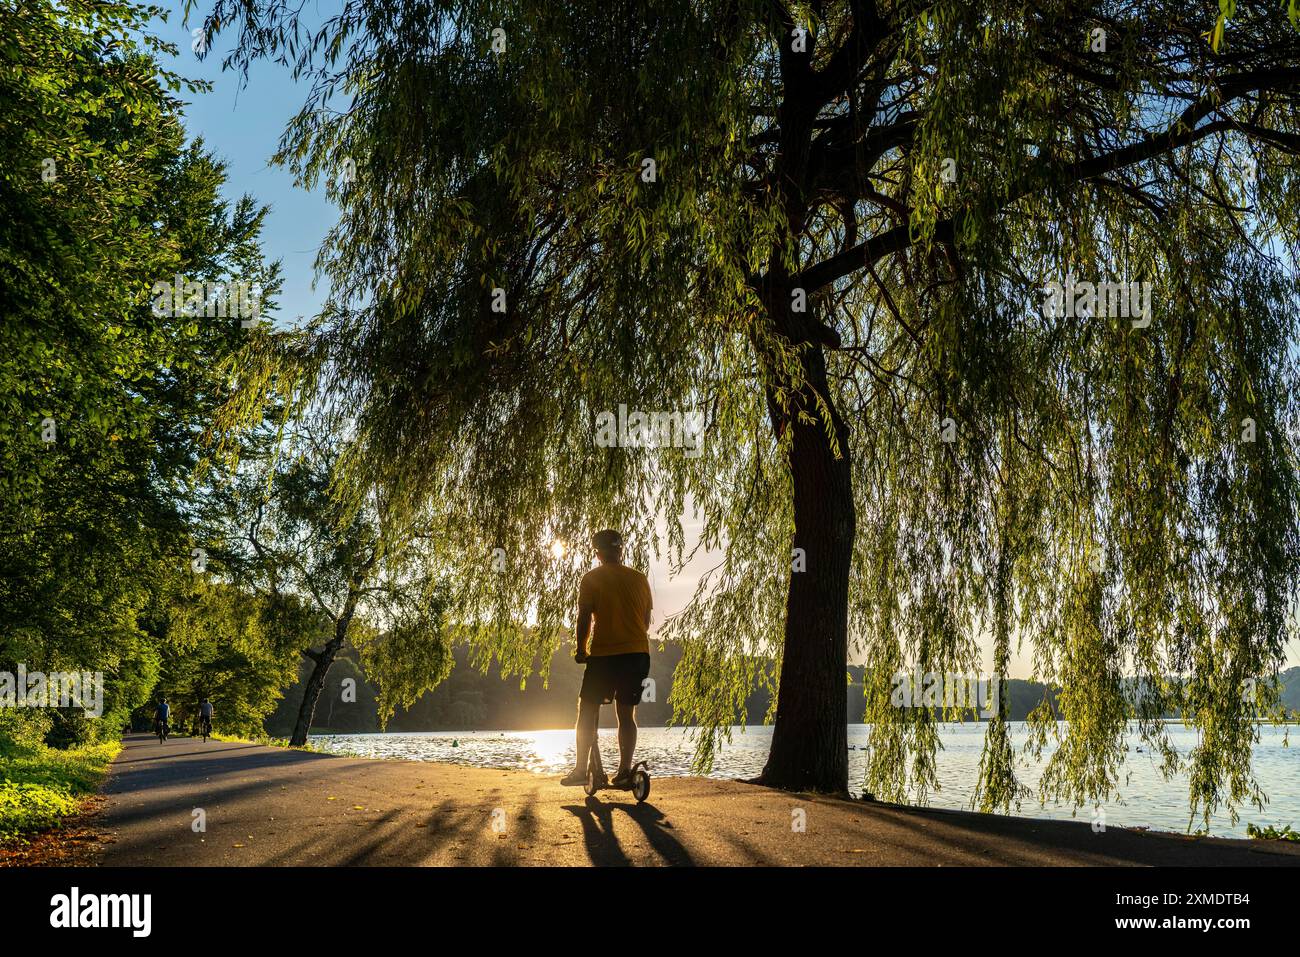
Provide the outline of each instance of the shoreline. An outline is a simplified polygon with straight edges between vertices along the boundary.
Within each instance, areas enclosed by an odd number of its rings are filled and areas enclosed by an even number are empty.
[[[384,736],[417,735],[522,734],[565,731],[572,732],[572,727],[551,727],[540,728],[518,728],[460,729],[359,731],[312,729],[308,736]],[[693,725],[651,725],[637,723],[640,730],[669,730],[692,731],[700,727]],[[1284,727],[1300,729],[1300,720],[1256,721],[1256,726],[1260,728]],[[961,727],[988,724],[986,720],[946,721],[936,722],[941,726]],[[768,724],[729,725],[732,731],[744,729],[769,729],[774,726]],[[1182,718],[1161,718],[1156,720],[1163,724],[1180,724],[1184,727],[1192,729]],[[873,726],[865,722],[849,722],[847,728],[865,728]],[[1027,721],[1021,719],[1008,721],[1012,725],[1026,725]],[[600,725],[602,730],[610,730],[618,726],[614,723]],[[602,713],[602,719],[613,720],[609,715]],[[1063,718],[1056,724],[1069,724]],[[1130,725],[1137,725],[1136,719],[1128,721]]]
[[[1283,795],[1277,804],[1267,804],[1261,809],[1247,803],[1237,807],[1237,821],[1225,807],[1217,809],[1208,824],[1199,816],[1192,818],[1186,807],[1185,776],[1166,782],[1125,781],[1120,791],[1100,803],[1090,802],[1075,806],[1067,800],[1043,801],[1037,789],[1037,774],[1044,765],[1040,762],[1019,779],[1030,787],[1030,794],[1011,810],[992,812],[995,816],[1037,821],[1084,822],[1111,817],[1110,827],[1137,831],[1251,841],[1247,829],[1275,830],[1300,823],[1300,811]],[[513,761],[490,744],[499,737],[572,736],[572,729],[550,728],[529,731],[516,730],[345,732],[312,732],[308,746],[316,752],[370,760],[403,761],[503,771],[520,771],[544,778],[563,775],[569,766],[555,763],[552,742],[540,739],[533,742],[542,764],[526,760]],[[683,753],[672,754],[656,763],[651,750],[651,769],[660,779],[703,777],[712,780],[744,782],[758,774],[762,767],[747,760],[723,762],[706,776],[690,773]],[[970,807],[970,788],[963,786],[965,767],[942,781],[943,788],[930,791],[928,803],[901,803],[888,806],[921,810],[946,810],[983,813]],[[888,803],[863,796],[867,791],[859,772],[863,748],[849,745],[851,776],[848,800]],[[415,739],[409,747],[388,749],[368,744],[386,739]],[[1181,819],[1167,801],[1177,792],[1183,801]],[[688,727],[642,727],[640,731],[678,731],[684,737]],[[604,749],[611,748],[613,728],[600,729]],[[1141,748],[1130,748],[1130,761],[1140,761],[1145,755]],[[658,738],[650,747],[672,751],[673,745]],[[1267,792],[1277,785],[1276,767],[1272,767],[1273,780],[1263,783]],[[445,743],[459,738],[462,748],[453,751]],[[749,725],[748,730],[770,730],[770,726]],[[425,747],[421,740],[432,740],[442,743]],[[346,739],[334,745],[321,739]]]

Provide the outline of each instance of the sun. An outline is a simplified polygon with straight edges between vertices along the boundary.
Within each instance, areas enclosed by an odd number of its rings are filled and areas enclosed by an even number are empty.
[[[550,552],[556,560],[563,559],[568,548],[562,540],[556,539],[550,544]]]

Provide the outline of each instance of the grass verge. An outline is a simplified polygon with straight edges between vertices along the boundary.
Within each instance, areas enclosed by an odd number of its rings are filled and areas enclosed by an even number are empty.
[[[1294,831],[1289,824],[1280,830],[1272,826],[1261,827],[1251,823],[1247,825],[1248,836],[1253,839],[1264,840],[1276,840],[1296,842],[1300,842],[1300,831]]]
[[[315,753],[327,753],[309,743],[300,747],[292,747],[289,743],[287,738],[262,735],[251,737],[214,732],[210,737],[214,740],[236,743],[249,743],[263,746],[304,751]]]
[[[26,745],[0,740],[0,843],[21,842],[32,833],[58,826],[62,820],[80,811],[86,800],[96,794],[111,762],[121,748],[120,740],[106,741],[63,750],[37,745]]]

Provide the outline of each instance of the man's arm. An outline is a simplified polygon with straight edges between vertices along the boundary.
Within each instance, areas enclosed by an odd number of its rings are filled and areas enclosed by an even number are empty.
[[[575,652],[575,658],[579,663],[583,663],[587,657],[588,642],[593,614],[593,610],[589,607],[585,608],[580,605],[577,626],[577,648]]]
[[[587,656],[590,632],[594,610],[594,602],[590,586],[585,576],[579,587],[577,633],[576,637],[577,645],[575,652],[575,660],[579,663],[585,662]]]

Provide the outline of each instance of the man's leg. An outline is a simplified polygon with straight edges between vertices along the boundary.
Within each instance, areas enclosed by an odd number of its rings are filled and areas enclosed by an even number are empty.
[[[585,776],[590,750],[596,739],[598,726],[600,705],[598,701],[580,699],[577,722],[575,730],[577,753],[575,759],[575,770]]]
[[[635,720],[635,704],[627,704],[619,700],[616,704],[616,711],[618,723],[618,736],[620,752],[620,762],[617,775],[622,775],[630,772],[637,739],[637,728]]]

